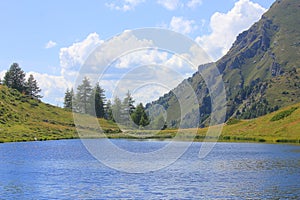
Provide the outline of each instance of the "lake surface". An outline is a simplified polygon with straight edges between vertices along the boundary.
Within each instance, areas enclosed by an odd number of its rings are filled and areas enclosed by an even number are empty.
[[[136,174],[123,172],[107,167],[90,155],[80,140],[61,140],[59,141],[29,142],[23,143],[8,143],[0,144],[0,199],[106,199],[110,198],[115,199],[121,198],[126,199],[248,199],[300,199],[300,146],[245,143],[217,143],[212,152],[202,159],[198,158],[201,143],[193,143],[183,156],[171,165],[158,171]],[[154,141],[113,140],[114,143],[124,149],[143,152],[151,151],[164,145],[168,142]]]

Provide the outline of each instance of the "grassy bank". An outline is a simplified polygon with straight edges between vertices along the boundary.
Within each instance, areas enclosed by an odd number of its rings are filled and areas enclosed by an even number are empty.
[[[58,107],[47,104],[35,99],[33,99],[28,96],[24,95],[13,89],[8,88],[0,84],[0,143],[7,142],[32,141],[37,140],[49,140],[66,139],[79,138],[75,125],[72,112]],[[107,121],[103,119],[98,119],[99,124],[103,127],[103,132],[110,133],[119,132],[119,128],[112,122]],[[93,130],[95,128],[88,125],[82,128],[89,130]],[[82,116],[84,120],[90,116]]]
[[[218,141],[235,142],[256,142],[279,143],[289,143],[300,144],[300,105],[299,103],[292,106],[289,106],[269,114],[255,119],[249,120],[244,120],[232,119],[227,122],[223,127],[222,133],[218,139]],[[206,138],[208,140],[210,139],[215,140],[216,138],[212,136],[211,138],[206,136],[208,128],[203,128],[197,130],[191,129],[183,130],[182,138],[187,137],[192,133],[197,132],[195,137],[195,141],[202,141]],[[160,137],[165,137],[167,138],[176,134],[177,130],[164,130],[159,133]]]
[[[206,136],[208,128],[180,130],[180,134],[176,129],[158,131],[144,130],[121,132],[118,126],[113,122],[102,119],[92,119],[90,116],[84,115],[79,116],[82,121],[81,126],[76,127],[74,122],[73,113],[67,110],[47,104],[25,96],[13,90],[0,85],[0,143],[7,142],[32,141],[37,140],[52,140],[63,139],[86,138],[99,138],[103,137],[116,138],[160,139],[161,140],[175,138],[179,140],[193,140],[198,141],[209,140],[216,140],[215,136]],[[218,141],[235,142],[256,142],[279,143],[289,143],[300,144],[300,103],[291,106],[287,107],[275,112],[252,120],[244,120],[230,119],[224,126]],[[87,123],[90,119],[98,121],[94,125]],[[77,129],[80,130],[78,135]]]

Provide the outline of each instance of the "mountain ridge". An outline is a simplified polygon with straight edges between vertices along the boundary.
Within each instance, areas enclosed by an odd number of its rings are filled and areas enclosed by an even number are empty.
[[[227,97],[227,110],[226,119],[233,117],[244,119],[255,118],[277,110],[282,107],[296,103],[300,101],[300,84],[299,80],[300,66],[300,24],[300,2],[296,0],[277,0],[263,16],[247,30],[239,34],[227,54],[213,64],[218,68],[222,76],[225,86]],[[148,108],[155,104],[160,104],[166,109],[168,113],[174,113],[170,108],[174,109],[178,103],[173,92],[180,89],[186,80],[193,88],[198,98],[200,115],[199,121],[201,127],[208,126],[211,109],[211,101],[209,92],[203,79],[198,71],[191,77],[185,80],[177,87],[157,100],[147,105]],[[167,120],[169,126],[176,127],[180,122],[180,117],[178,113],[177,116],[170,116]],[[200,65],[199,68],[205,68],[210,66],[209,65]]]

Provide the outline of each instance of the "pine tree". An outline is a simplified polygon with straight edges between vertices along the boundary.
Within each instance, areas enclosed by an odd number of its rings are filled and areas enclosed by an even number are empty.
[[[121,115],[122,103],[119,97],[116,96],[114,99],[114,101],[112,107],[113,121],[120,123],[121,121]]]
[[[34,78],[32,74],[31,73],[26,83],[25,84],[25,94],[30,96],[36,99],[38,99],[42,98],[42,96],[38,94],[42,91],[41,90],[38,86],[37,82]]]
[[[74,94],[73,87],[70,91],[68,88],[65,94],[64,101],[64,108],[68,109],[72,109],[73,107]]]
[[[142,103],[140,103],[136,108],[132,114],[131,117],[134,123],[139,126],[143,126],[143,127],[148,125],[149,124],[149,120],[144,107]]]
[[[105,119],[113,121],[114,118],[113,117],[112,104],[110,100],[108,100],[105,106]]]
[[[85,77],[82,82],[82,84],[77,87],[76,102],[76,111],[87,114],[91,113],[91,107],[93,90],[91,86],[91,84],[88,78],[86,77]]]
[[[134,103],[135,101],[132,96],[130,92],[129,90],[126,94],[126,95],[123,101],[123,105],[127,113],[128,112],[130,116],[133,112],[135,108]]]
[[[13,63],[10,68],[5,74],[4,78],[4,82],[3,82],[7,87],[15,89],[22,93],[25,92],[25,74],[23,70],[21,69],[17,63]]]
[[[94,89],[95,101],[94,106],[95,104],[95,111],[96,117],[100,118],[104,118],[105,116],[105,98],[104,91],[105,93],[104,89],[102,89],[99,85],[99,83],[97,83]]]
[[[121,116],[121,124],[127,127],[133,126],[132,125],[130,118],[131,118],[130,116],[134,111],[135,107],[134,106],[134,102],[135,102],[129,91],[128,91],[122,103]]]
[[[139,123],[140,126],[144,127],[148,125],[149,123],[148,118],[146,114],[143,114]]]

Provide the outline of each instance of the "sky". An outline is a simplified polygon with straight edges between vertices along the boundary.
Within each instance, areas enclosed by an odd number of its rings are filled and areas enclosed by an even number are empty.
[[[180,33],[188,40],[195,42],[209,57],[210,61],[215,61],[226,54],[238,34],[247,29],[255,22],[259,20],[264,12],[270,7],[274,0],[159,0],[100,0],[78,1],[65,0],[61,1],[55,0],[11,0],[9,1],[0,1],[0,76],[1,78],[12,63],[17,62],[28,75],[32,73],[42,89],[43,101],[55,105],[62,106],[64,94],[67,88],[75,87],[77,78],[82,74],[81,70],[92,53],[98,48],[104,60],[120,57],[114,61],[114,67],[108,68],[100,78],[98,73],[96,79],[105,90],[108,98],[112,97],[118,89],[118,85],[124,86],[128,77],[141,73],[141,65],[154,64],[160,65],[152,68],[144,67],[145,71],[155,73],[160,70],[164,71],[165,77],[173,73],[177,81],[163,80],[163,76],[156,77],[156,83],[151,85],[143,83],[129,87],[134,97],[139,101],[146,102],[154,99],[163,94],[197,70],[194,66],[185,65],[181,56],[183,52],[158,51],[151,37],[141,36],[139,32],[134,30],[146,28],[159,28]],[[127,50],[135,50],[131,47],[150,47],[155,49],[139,50],[129,54]],[[173,70],[165,69],[166,64]],[[145,73],[140,76],[145,77]]]

